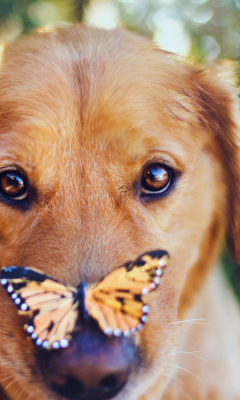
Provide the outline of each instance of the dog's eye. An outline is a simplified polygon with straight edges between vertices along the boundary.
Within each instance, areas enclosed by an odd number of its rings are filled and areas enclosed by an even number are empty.
[[[25,199],[28,195],[28,185],[27,180],[24,175],[20,172],[15,170],[9,170],[2,172],[0,175],[0,191],[3,196],[8,199],[18,201],[16,200],[21,200]]]
[[[165,165],[158,163],[153,163],[144,168],[142,175],[141,182],[142,195],[159,195],[164,193],[170,188],[172,181],[173,183],[174,174],[173,170],[169,167]]]

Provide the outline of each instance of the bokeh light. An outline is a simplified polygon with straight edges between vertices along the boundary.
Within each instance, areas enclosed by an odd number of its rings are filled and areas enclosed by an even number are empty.
[[[115,28],[120,24],[119,19],[119,14],[117,6],[112,2],[106,1],[94,1],[96,2],[91,2],[88,8],[87,7],[85,13],[85,17],[84,19],[86,24],[100,28],[110,29],[114,29]]]
[[[63,21],[72,22],[83,21],[87,24],[108,29],[113,29],[120,26],[150,37],[161,47],[167,51],[174,52],[185,57],[193,57],[198,61],[212,61],[219,57],[225,57],[238,60],[240,56],[240,0],[0,0],[0,41],[13,40],[22,33],[28,32],[35,28],[39,28]]]
[[[45,1],[36,1],[29,5],[27,9],[27,13],[31,22],[36,25],[40,25],[39,26],[58,21],[61,19],[61,16],[58,9],[55,4]]]

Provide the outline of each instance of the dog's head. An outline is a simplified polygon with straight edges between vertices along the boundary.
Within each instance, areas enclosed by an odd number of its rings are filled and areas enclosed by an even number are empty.
[[[224,231],[228,229],[228,239],[235,256],[239,257],[239,231],[237,216],[239,206],[239,153],[235,115],[236,94],[212,74],[178,61],[146,40],[120,31],[108,32],[77,26],[34,35],[7,46],[2,53],[0,80],[0,238],[1,266],[13,265],[34,267],[74,286],[83,281],[90,283],[95,282],[126,261],[137,257],[140,253],[158,248],[168,250],[171,260],[160,287],[148,297],[151,310],[148,321],[143,330],[131,338],[111,339],[90,325],[81,329],[73,339],[69,348],[61,351],[38,353],[34,345],[26,339],[22,320],[1,288],[0,368],[3,386],[11,399],[92,399],[105,399],[109,398],[137,400],[156,387],[160,396],[165,387],[178,344],[178,328],[175,322],[184,315],[194,299],[218,253]]]

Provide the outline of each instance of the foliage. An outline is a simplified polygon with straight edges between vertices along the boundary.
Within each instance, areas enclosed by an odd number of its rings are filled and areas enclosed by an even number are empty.
[[[81,21],[83,16],[83,8],[88,2],[88,0],[63,0],[47,1],[25,0],[0,0],[0,33],[2,38],[8,40],[14,39],[22,33],[26,33],[36,28],[49,24],[56,23],[62,21],[69,21],[74,22]]]
[[[231,256],[227,249],[224,247],[222,255],[222,264],[224,272],[225,275],[227,279],[231,284],[233,288],[234,292],[240,302],[240,269],[239,265]]]

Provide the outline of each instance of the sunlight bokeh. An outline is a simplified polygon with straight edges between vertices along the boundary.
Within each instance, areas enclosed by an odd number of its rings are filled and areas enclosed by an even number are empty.
[[[168,51],[173,52],[185,57],[192,57],[197,61],[212,61],[219,57],[224,58],[239,59],[240,55],[240,0],[36,0],[0,0],[0,37],[2,41],[14,39],[22,33],[63,21],[74,22],[82,21],[89,25],[109,29],[113,29],[120,26],[150,37],[162,48]]]

